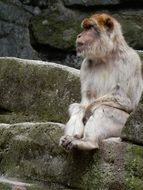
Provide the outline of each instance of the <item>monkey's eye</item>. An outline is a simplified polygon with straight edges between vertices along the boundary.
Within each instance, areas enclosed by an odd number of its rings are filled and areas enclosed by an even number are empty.
[[[94,28],[94,25],[87,25],[87,26],[83,28],[86,30],[88,30]]]
[[[93,29],[95,29],[93,30],[97,32],[98,30],[96,24],[89,24],[91,25],[86,25],[88,26],[84,27],[84,30],[89,30]]]

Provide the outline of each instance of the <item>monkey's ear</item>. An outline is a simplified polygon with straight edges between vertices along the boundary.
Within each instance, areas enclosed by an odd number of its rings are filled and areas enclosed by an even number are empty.
[[[107,18],[105,22],[105,28],[106,26],[108,30],[111,31],[113,30],[114,26],[113,20],[111,18]]]

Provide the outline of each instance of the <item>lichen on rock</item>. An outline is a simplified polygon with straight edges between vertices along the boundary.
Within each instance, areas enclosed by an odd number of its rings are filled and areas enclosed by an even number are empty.
[[[67,121],[68,117],[68,108],[69,104],[76,101],[80,101],[80,90],[79,71],[65,66],[61,66],[57,64],[39,61],[25,60],[13,58],[0,58],[0,108],[2,113],[0,117],[1,122],[8,122],[12,123],[18,121],[16,122],[27,121],[50,121],[63,122]]]

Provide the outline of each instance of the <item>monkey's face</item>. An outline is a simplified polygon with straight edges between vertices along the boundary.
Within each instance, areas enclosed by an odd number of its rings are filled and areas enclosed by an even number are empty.
[[[90,50],[90,49],[94,48],[92,47],[98,40],[98,36],[99,34],[95,27],[91,25],[92,26],[89,26],[83,29],[83,31],[79,34],[77,35],[76,44],[76,49],[77,55],[81,55],[84,56],[84,55],[86,56]]]
[[[77,36],[76,43],[76,47],[77,55],[85,57],[95,58],[96,57],[103,57],[110,52],[111,52],[114,46],[114,38],[113,40],[114,32],[114,19],[110,16],[106,14],[96,14],[88,18],[86,18],[82,21],[81,26],[83,29],[83,31],[79,34]]]

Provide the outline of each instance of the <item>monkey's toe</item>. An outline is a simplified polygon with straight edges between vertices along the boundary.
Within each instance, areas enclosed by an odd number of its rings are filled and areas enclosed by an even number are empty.
[[[62,138],[61,136],[60,143],[59,142],[60,146],[62,146],[64,149],[69,150],[70,150],[70,148],[71,144],[70,146],[71,143],[74,139],[74,137],[70,136],[63,136]]]
[[[78,149],[78,142],[77,144],[78,141],[74,139],[74,140],[69,143],[66,148],[68,151],[74,150]]]

